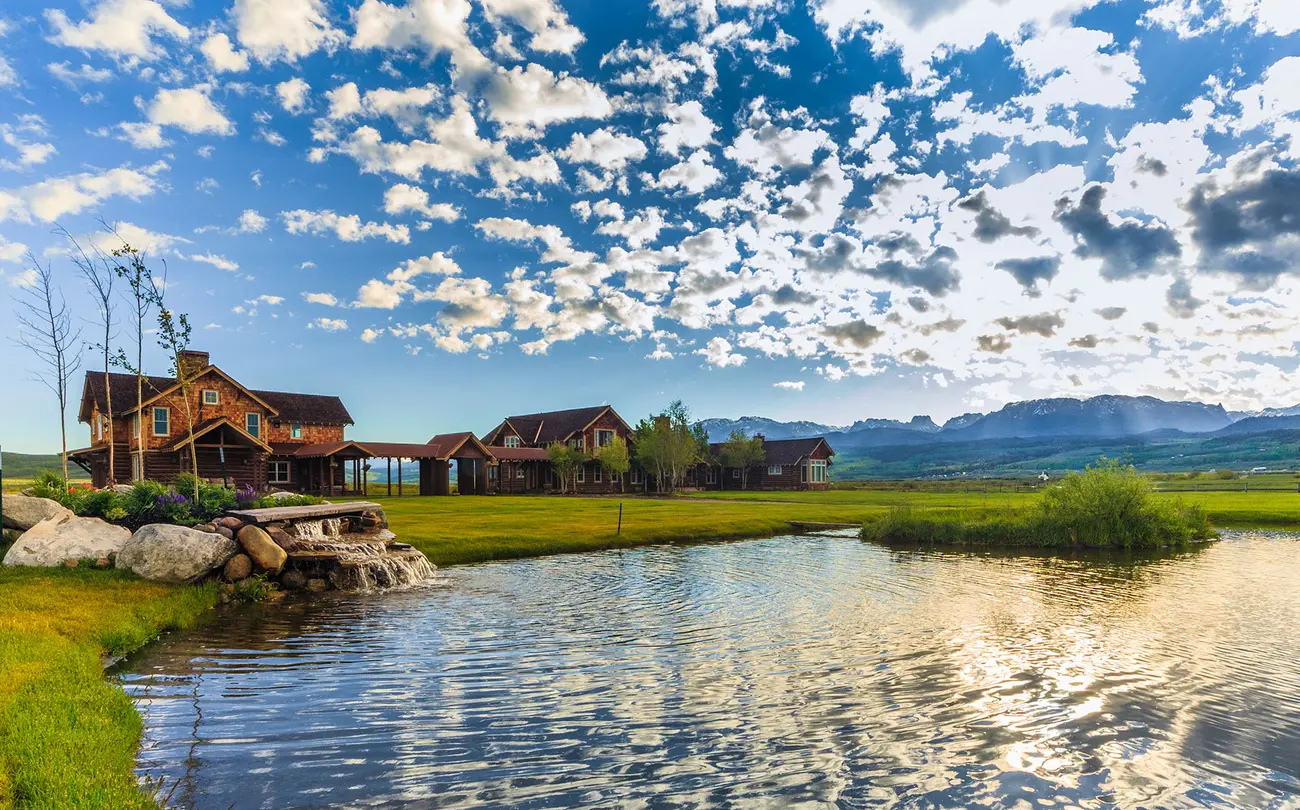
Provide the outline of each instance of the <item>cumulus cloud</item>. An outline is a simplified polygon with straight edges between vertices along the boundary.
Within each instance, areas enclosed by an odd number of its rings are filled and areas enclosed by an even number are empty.
[[[598,85],[579,77],[563,74],[557,75],[541,65],[531,63],[524,67],[500,68],[493,75],[484,93],[489,106],[489,118],[497,123],[505,137],[537,137],[551,124],[581,118],[606,119],[613,111],[613,106],[603,90]]]
[[[232,13],[238,41],[255,58],[264,64],[280,60],[294,62],[319,50],[331,51],[344,41],[345,35],[330,22],[327,8],[321,0],[236,0]]]
[[[794,391],[800,391],[804,390],[806,383],[803,381],[781,381],[773,383],[773,387],[785,390]]]
[[[276,93],[281,106],[285,111],[294,114],[301,112],[307,108],[311,86],[300,77],[294,77],[276,85]]]
[[[119,57],[130,57],[147,61],[159,59],[165,54],[164,47],[155,40],[162,37],[186,42],[190,35],[189,29],[169,15],[164,7],[154,0],[102,0],[91,7],[89,18],[75,23],[61,9],[47,9],[44,16],[51,29],[49,38],[52,43],[85,51],[96,51]]]
[[[430,219],[435,219],[447,222],[453,222],[460,218],[460,209],[449,203],[431,203],[428,193],[419,187],[399,182],[386,190],[384,197],[384,212],[395,215],[410,211],[418,213]]]
[[[123,197],[134,200],[152,195],[162,187],[160,175],[168,169],[167,163],[159,162],[141,169],[121,167],[100,172],[86,172],[49,178],[25,187],[0,189],[0,221],[11,219],[23,222],[37,220],[52,222],[66,215],[77,214],[113,197]]]
[[[147,107],[148,122],[155,126],[173,126],[191,134],[212,134],[226,136],[234,134],[235,126],[218,106],[209,97],[210,87],[200,85],[188,88],[166,88],[159,90]]]
[[[1056,203],[1055,219],[1076,239],[1075,256],[1101,259],[1102,277],[1113,280],[1161,272],[1162,261],[1179,257],[1182,249],[1173,231],[1160,222],[1144,222],[1130,218],[1114,219],[1101,209],[1107,192],[1103,185],[1093,185],[1086,190],[1076,204],[1065,198]]]
[[[746,356],[733,352],[733,345],[723,337],[714,337],[708,341],[705,347],[695,351],[694,354],[704,357],[707,364],[720,368],[742,366],[746,361]]]
[[[206,37],[200,48],[209,66],[214,73],[232,72],[236,73],[247,71],[250,66],[250,60],[247,53],[236,50],[228,35],[224,33],[219,32]]]
[[[356,242],[371,238],[382,238],[392,243],[408,244],[410,240],[409,228],[404,225],[394,225],[384,222],[363,222],[358,215],[341,215],[331,210],[314,211],[303,209],[281,211],[280,216],[288,233],[295,234],[333,235],[345,242]]]

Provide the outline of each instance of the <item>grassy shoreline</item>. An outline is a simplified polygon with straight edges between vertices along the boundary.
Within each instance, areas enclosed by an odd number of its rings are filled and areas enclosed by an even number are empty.
[[[154,808],[154,799],[138,787],[132,770],[143,723],[125,693],[102,676],[102,656],[132,652],[165,631],[189,627],[217,602],[216,588],[167,586],[141,581],[117,572],[79,569],[0,569],[0,735],[0,808]],[[698,493],[678,498],[610,497],[370,498],[385,507],[393,531],[440,566],[677,542],[706,542],[766,536],[788,532],[790,522],[864,523],[881,520],[902,502],[958,519],[991,509],[1014,510],[1031,506],[1035,493],[860,488],[814,492],[742,492]],[[1232,491],[1181,493],[1188,502],[1201,505],[1217,527],[1300,528],[1300,493]]]

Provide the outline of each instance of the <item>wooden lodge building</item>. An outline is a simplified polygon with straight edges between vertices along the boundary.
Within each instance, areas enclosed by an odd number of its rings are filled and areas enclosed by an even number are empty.
[[[632,428],[611,406],[598,406],[507,417],[481,440],[468,432],[436,435],[426,443],[358,442],[343,435],[354,419],[337,396],[270,391],[248,388],[211,363],[207,352],[187,351],[180,358],[189,387],[189,410],[194,426],[191,441],[184,390],[175,377],[144,376],[138,403],[136,375],[87,371],[77,419],[90,427],[91,446],[70,452],[69,459],[90,473],[94,487],[145,479],[167,483],[192,470],[192,458],[197,457],[199,478],[262,491],[278,490],[321,495],[365,494],[372,460],[386,458],[389,494],[403,494],[403,460],[419,469],[419,495],[452,495],[451,467],[454,461],[458,494],[516,494],[561,490],[559,479],[552,471],[547,448],[560,442],[592,454],[616,438],[632,444]],[[749,473],[748,487],[754,489],[827,489],[827,469],[834,453],[823,438],[764,442],[768,459]],[[609,476],[593,458],[576,475],[576,493],[593,494],[646,491],[654,485],[634,462],[625,476]],[[740,489],[741,473],[715,464],[702,465],[688,474],[687,485],[710,489]],[[109,471],[109,443],[113,445],[114,471]]]
[[[552,444],[564,444],[592,453],[618,437],[631,444],[632,429],[610,405],[510,416],[485,436],[484,441],[499,464],[489,470],[489,491],[510,494],[559,490],[559,481],[552,472],[547,449]],[[597,494],[642,490],[645,486],[645,477],[635,463],[621,481],[605,474],[599,463],[593,460],[583,465],[577,473],[576,492],[580,494]]]
[[[720,460],[722,443],[711,443],[710,447],[713,463],[701,465],[691,472],[688,484],[707,490],[735,490],[742,489],[779,491],[824,490],[829,488],[829,468],[833,462],[834,451],[823,437],[781,440],[768,440],[760,434],[755,437],[762,439],[765,452],[764,461],[750,468],[746,477],[739,468],[723,466]]]

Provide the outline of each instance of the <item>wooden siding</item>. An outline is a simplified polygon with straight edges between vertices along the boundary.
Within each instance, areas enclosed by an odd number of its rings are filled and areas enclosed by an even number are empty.
[[[263,440],[269,442],[296,442],[304,444],[321,444],[335,442],[340,442],[344,440],[344,425],[320,425],[301,423],[302,435],[298,438],[292,438],[291,422],[271,422],[267,426]]]

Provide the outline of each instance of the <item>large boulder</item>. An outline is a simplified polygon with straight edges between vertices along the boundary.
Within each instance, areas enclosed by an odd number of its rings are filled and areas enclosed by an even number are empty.
[[[169,582],[190,582],[203,578],[215,569],[223,566],[240,550],[235,542],[218,534],[202,532],[180,526],[161,524],[150,524],[139,529],[125,544],[117,556],[115,567],[128,570],[145,579]]]
[[[39,522],[23,533],[9,549],[3,560],[5,565],[51,567],[61,565],[67,560],[98,559],[119,553],[132,535],[129,531],[96,518],[68,517],[56,517]]]
[[[75,516],[70,510],[53,500],[18,494],[6,494],[3,498],[3,512],[2,519],[3,527],[25,531],[44,521],[57,518],[61,521]]]
[[[259,570],[278,575],[288,561],[287,552],[282,548],[261,528],[253,525],[247,525],[238,531],[237,538],[240,544]]]

